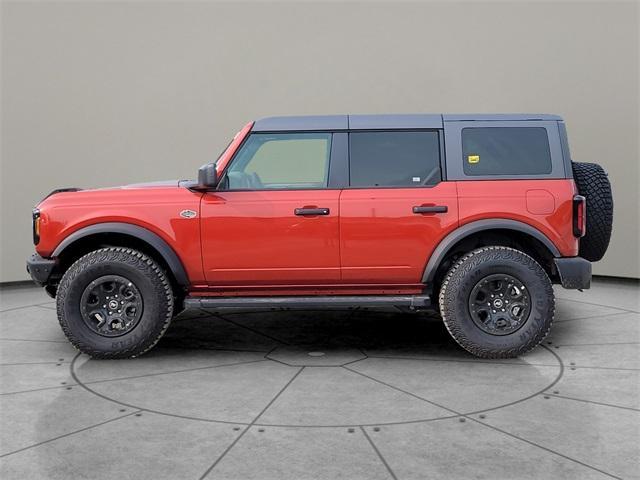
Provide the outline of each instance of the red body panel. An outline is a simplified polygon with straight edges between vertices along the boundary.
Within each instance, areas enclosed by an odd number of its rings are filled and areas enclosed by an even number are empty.
[[[557,248],[563,256],[578,256],[578,240],[572,233],[572,200],[577,191],[573,180],[562,179],[554,180],[542,180],[503,180],[463,181],[457,182],[460,226],[477,220],[502,218],[516,220],[530,225],[546,235]],[[550,196],[554,205],[550,205]]]
[[[178,186],[176,181],[175,187],[131,187],[62,193],[56,194],[46,199],[38,206],[41,212],[41,240],[35,250],[44,257],[48,257],[65,238],[77,230],[90,225],[109,222],[119,222],[133,224],[146,228],[161,237],[175,252],[183,264],[191,282],[195,284],[204,282],[201,257],[199,223],[197,218],[184,218],[179,215],[182,210],[198,211],[201,194]]]
[[[440,241],[458,225],[458,209],[455,182],[443,182],[433,187],[423,188],[344,189],[340,198],[340,238],[342,273],[342,280],[347,283],[418,284],[430,255]],[[447,213],[413,214],[413,206],[437,206],[447,206]]]
[[[306,190],[284,191],[226,191],[208,193],[203,196],[201,211],[203,264],[207,281],[212,285],[340,284],[339,227],[339,190]],[[303,208],[328,208],[331,214],[324,216],[295,216],[294,209]]]

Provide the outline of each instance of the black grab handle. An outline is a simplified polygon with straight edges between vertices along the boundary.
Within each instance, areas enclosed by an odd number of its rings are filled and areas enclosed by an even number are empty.
[[[300,216],[310,216],[325,215],[329,215],[330,211],[329,208],[296,208],[294,211],[295,215]]]
[[[447,206],[435,205],[437,206],[414,206],[413,208],[413,212],[414,214],[437,213],[445,213],[449,210]]]

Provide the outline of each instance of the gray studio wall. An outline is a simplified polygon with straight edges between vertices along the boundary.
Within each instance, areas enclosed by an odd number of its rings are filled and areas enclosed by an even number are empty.
[[[192,178],[198,166],[213,159],[245,121],[272,114],[412,112],[548,112],[562,114],[567,122],[574,159],[601,163],[609,171],[616,197],[614,237],[607,257],[595,267],[595,274],[640,277],[638,250],[639,111],[638,80],[638,5],[634,2],[475,3],[277,3],[33,2],[2,2],[2,140],[1,281],[25,280],[24,259],[31,253],[30,212],[33,205],[55,186],[97,187],[157,179]]]

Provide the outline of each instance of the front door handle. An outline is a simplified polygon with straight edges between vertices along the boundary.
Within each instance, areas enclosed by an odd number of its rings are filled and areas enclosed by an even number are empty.
[[[443,205],[434,205],[430,206],[413,206],[413,213],[416,214],[443,213],[445,213],[448,211],[448,207]]]
[[[327,208],[296,208],[294,211],[295,215],[300,216],[312,216],[325,215],[329,215],[331,209]]]

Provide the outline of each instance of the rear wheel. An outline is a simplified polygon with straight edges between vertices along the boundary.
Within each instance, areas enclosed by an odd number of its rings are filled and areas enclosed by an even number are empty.
[[[173,295],[169,280],[156,262],[140,252],[128,248],[113,247],[93,251],[77,260],[62,277],[57,294],[57,310],[59,321],[65,334],[74,346],[84,353],[96,358],[126,358],[138,356],[149,350],[157,343],[168,327],[172,317],[174,304]]]
[[[546,337],[552,324],[555,306],[552,285],[544,269],[531,257],[520,251],[507,247],[491,246],[475,250],[465,255],[454,264],[445,277],[439,294],[439,306],[446,327],[457,343],[474,355],[485,358],[503,358],[516,357],[532,349]]]

